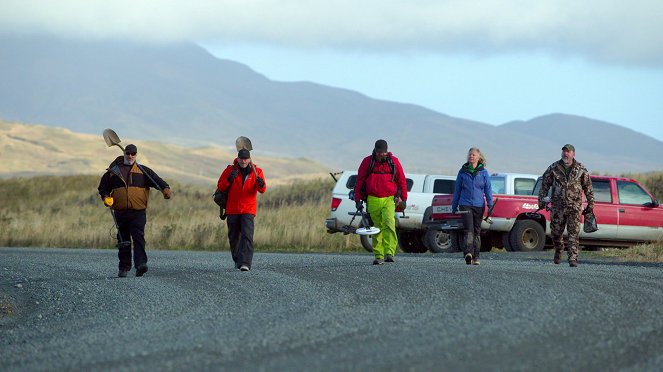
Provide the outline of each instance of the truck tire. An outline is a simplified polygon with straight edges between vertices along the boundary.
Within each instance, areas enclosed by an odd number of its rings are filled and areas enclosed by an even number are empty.
[[[502,233],[502,244],[504,248],[507,252],[513,252],[514,250],[511,244],[510,239],[510,232],[506,232]]]
[[[372,240],[370,236],[366,235],[360,235],[360,241],[363,248],[367,251],[371,253],[373,253]]]
[[[426,231],[423,237],[423,244],[433,253],[452,253],[458,251],[458,247],[457,243],[453,244],[452,234],[439,230],[430,229]]]
[[[510,234],[510,241],[512,248],[516,251],[524,251],[526,252],[539,251],[543,250],[545,243],[545,233],[543,227],[538,222],[531,220],[518,220],[515,224]]]
[[[399,246],[405,253],[424,253],[429,249],[422,243],[422,238],[419,232],[400,232],[396,234],[398,235]]]

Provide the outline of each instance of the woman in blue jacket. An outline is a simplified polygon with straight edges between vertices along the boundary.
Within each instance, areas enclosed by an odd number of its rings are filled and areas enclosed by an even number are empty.
[[[468,150],[467,162],[462,166],[457,175],[454,195],[452,205],[452,212],[455,213],[459,210],[464,211],[463,220],[466,230],[466,244],[464,244],[464,256],[466,264],[480,265],[479,257],[481,244],[480,240],[481,226],[485,207],[491,208],[492,202],[492,195],[491,184],[489,174],[485,167],[486,162],[484,156],[478,148],[473,147]]]

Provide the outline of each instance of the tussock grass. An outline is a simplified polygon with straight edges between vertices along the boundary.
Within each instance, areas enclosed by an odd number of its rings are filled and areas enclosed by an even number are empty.
[[[621,260],[635,262],[663,262],[663,241],[652,243],[642,244],[626,249],[614,248],[606,250],[602,252],[597,252],[601,255],[618,258]]]
[[[98,248],[115,248],[115,229],[109,209],[103,206],[97,192],[97,188],[100,176],[79,175],[75,176],[53,176],[0,180],[0,246]],[[295,182],[291,184],[269,188],[266,194],[259,195],[254,241],[257,250],[270,251],[309,251],[328,252],[363,251],[356,235],[327,234],[323,221],[328,217],[331,192],[334,185],[332,178]],[[158,192],[152,190],[147,214],[146,239],[148,249],[205,250],[211,251],[228,250],[227,231],[226,223],[218,218],[219,209],[213,202],[211,196],[215,185],[208,186],[172,184],[175,196],[170,200],[164,200]]]

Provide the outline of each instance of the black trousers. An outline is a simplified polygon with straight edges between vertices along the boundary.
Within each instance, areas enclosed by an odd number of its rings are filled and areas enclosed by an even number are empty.
[[[470,253],[475,259],[479,258],[481,243],[480,237],[481,231],[481,224],[483,217],[484,207],[475,207],[462,205],[458,207],[462,211],[469,211],[469,213],[463,215],[463,223],[466,227],[464,254]]]
[[[251,214],[235,214],[227,216],[228,235],[231,253],[236,268],[245,265],[251,268],[254,249],[253,245],[254,225],[254,216]]]
[[[147,263],[147,257],[145,249],[144,229],[146,224],[146,210],[128,210],[124,211],[114,211],[118,227],[118,248],[119,270],[130,271],[132,264],[132,242],[133,244],[133,255],[134,267],[138,267],[142,264]]]

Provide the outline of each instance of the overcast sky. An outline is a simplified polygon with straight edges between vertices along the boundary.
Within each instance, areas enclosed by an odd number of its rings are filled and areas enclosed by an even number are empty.
[[[184,1],[96,0],[0,0],[0,33],[47,33],[80,38],[121,38],[158,42],[189,40],[197,42],[219,57],[242,62],[273,80],[292,81],[304,80],[355,90],[376,98],[418,104],[449,115],[495,124],[553,113],[575,114],[619,124],[663,141],[663,0],[504,0],[500,1],[442,0],[327,0],[188,0]]]

